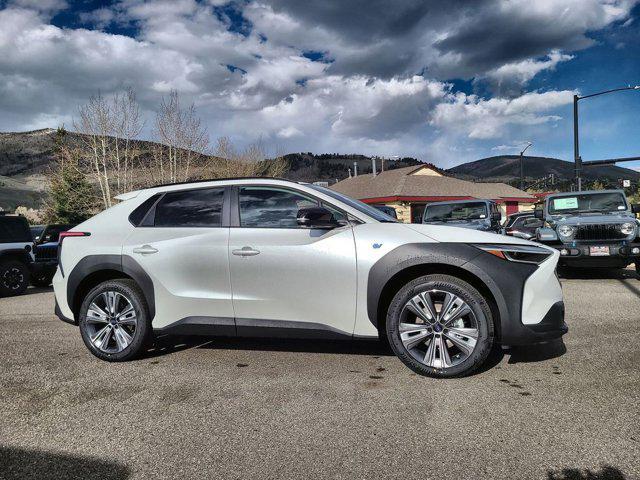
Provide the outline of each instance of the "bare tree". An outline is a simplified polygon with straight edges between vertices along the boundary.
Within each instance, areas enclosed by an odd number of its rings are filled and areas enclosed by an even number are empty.
[[[116,148],[117,177],[118,191],[129,191],[140,182],[134,181],[134,158],[137,150],[133,148],[134,141],[141,133],[144,123],[141,118],[139,106],[136,100],[135,95],[132,89],[128,89],[123,95],[115,95],[114,102],[115,117],[114,126],[116,140],[115,144]]]
[[[191,104],[187,109],[181,109],[178,91],[172,90],[168,98],[163,98],[159,110],[156,115],[154,126],[154,133],[160,147],[155,149],[154,156],[154,167],[151,172],[161,183],[183,181],[190,179],[192,165],[194,161],[206,161],[209,148],[209,138],[206,128],[202,126],[201,121],[196,112],[195,106]]]
[[[110,155],[110,136],[113,131],[113,115],[111,107],[105,98],[99,94],[90,98],[89,102],[79,108],[79,121],[74,123],[75,130],[84,135],[82,138],[90,153],[92,171],[95,179],[98,184],[105,208],[110,207],[112,203],[110,187],[110,172],[111,168]]]
[[[88,103],[79,107],[79,120],[74,122],[75,130],[84,135],[81,137],[84,144],[83,155],[90,165],[92,174],[99,188],[105,209],[112,205],[114,196],[130,190],[140,184],[134,173],[137,167],[134,163],[134,141],[144,127],[134,92],[130,89],[123,94],[116,94],[108,100],[99,94],[90,98]]]
[[[215,160],[211,162],[206,170],[206,175],[210,178],[219,178],[224,177],[229,178],[253,176],[280,177],[284,175],[288,169],[288,163],[283,155],[277,155],[275,159],[268,160],[262,141],[258,141],[239,151],[228,137],[220,137],[217,142],[216,148],[214,152]]]

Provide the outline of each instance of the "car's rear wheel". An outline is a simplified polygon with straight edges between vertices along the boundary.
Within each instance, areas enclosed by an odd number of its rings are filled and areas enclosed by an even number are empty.
[[[124,361],[132,359],[140,355],[150,343],[152,332],[147,306],[144,296],[134,281],[126,279],[118,279],[104,282],[92,289],[85,298],[80,309],[79,325],[83,341],[92,354],[103,360],[112,361]]]
[[[17,260],[9,260],[1,261],[0,259],[0,296],[11,296],[23,294],[29,286],[29,271],[27,267],[24,263]]]
[[[427,275],[411,281],[397,292],[390,305],[387,316],[386,331],[392,351],[410,368],[421,375],[436,377],[457,377],[470,374],[485,361],[491,350],[494,338],[494,327],[490,308],[486,300],[473,286],[458,278],[447,275]]]

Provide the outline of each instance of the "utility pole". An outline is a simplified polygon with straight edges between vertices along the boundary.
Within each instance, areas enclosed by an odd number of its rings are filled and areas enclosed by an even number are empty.
[[[640,90],[640,85],[630,86],[611,89],[583,96],[574,95],[573,100],[574,134],[574,158],[575,166],[576,186],[578,191],[582,191],[582,168],[583,164],[579,149],[579,140],[578,125],[579,121],[578,110],[578,101],[581,100],[614,92],[630,90]],[[597,165],[612,164],[625,161],[634,161],[638,159],[638,157],[632,157],[628,158],[614,159],[606,160],[590,161],[585,163],[585,165]]]
[[[523,156],[526,150],[533,145],[532,142],[527,142],[527,144],[524,149],[520,152],[520,190],[524,190],[524,163]]]

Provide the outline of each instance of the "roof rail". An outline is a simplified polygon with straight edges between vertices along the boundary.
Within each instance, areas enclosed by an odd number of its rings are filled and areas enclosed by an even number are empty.
[[[232,177],[220,178],[206,179],[192,180],[180,182],[162,184],[146,187],[145,190],[147,189],[170,186],[177,185],[185,185],[199,183],[212,182],[219,181],[242,180],[263,179],[284,181],[292,183],[298,183],[296,181],[284,178],[276,177],[254,176],[246,176],[244,177]]]

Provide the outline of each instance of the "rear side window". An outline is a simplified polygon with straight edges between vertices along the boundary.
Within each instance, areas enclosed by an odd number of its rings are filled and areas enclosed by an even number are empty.
[[[162,194],[160,193],[153,196],[146,200],[133,211],[129,216],[129,221],[135,226],[140,226],[147,213],[151,207],[155,204],[158,199]]]
[[[0,218],[0,242],[5,243],[29,242],[33,241],[30,229],[27,221],[22,217],[14,217],[4,216]]]
[[[155,207],[155,219],[154,226],[159,227],[220,227],[222,223],[222,216],[224,188],[210,188],[166,193]]]

